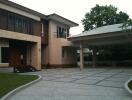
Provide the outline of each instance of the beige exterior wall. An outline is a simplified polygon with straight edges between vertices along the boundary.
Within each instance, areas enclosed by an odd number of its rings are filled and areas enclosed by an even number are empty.
[[[0,63],[0,67],[8,67],[9,65],[9,63]]]
[[[31,57],[31,65],[35,67],[37,70],[41,70],[41,42],[37,42],[39,43],[35,43],[32,45],[31,52],[32,56]]]
[[[42,65],[45,65],[49,64],[49,46],[44,46],[46,47],[42,47],[41,51],[42,50],[41,55],[42,59],[41,57]],[[44,66],[44,67],[45,67],[46,66]]]
[[[77,62],[77,53],[76,48],[68,47],[62,49],[64,49],[63,53],[64,52],[63,56],[64,54],[64,57],[62,57],[62,64],[76,64]]]
[[[68,49],[64,50],[65,52],[65,57],[62,57],[62,48],[66,46],[67,46],[72,48],[73,44],[69,41],[67,39],[61,38],[57,38],[57,26],[68,27],[68,26],[58,23],[54,21],[50,21],[49,24],[49,64],[52,65],[56,65],[71,64],[75,64],[76,62],[76,56],[75,58],[76,53],[75,55],[76,50],[74,49]]]
[[[7,39],[11,39],[24,41],[31,42],[31,54],[32,54],[31,58],[31,62],[32,66],[34,66],[37,70],[41,70],[41,37],[36,36],[32,35],[29,35],[21,33],[14,32],[3,30],[0,29],[0,40],[1,38],[4,39],[2,38]],[[0,64],[1,67],[3,65],[1,64]]]

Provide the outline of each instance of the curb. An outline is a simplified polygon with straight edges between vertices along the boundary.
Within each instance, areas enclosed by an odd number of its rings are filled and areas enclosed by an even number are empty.
[[[16,88],[16,89],[13,90],[8,93],[0,99],[1,100],[6,100],[10,97],[17,93],[17,92],[22,90],[23,89],[27,87],[40,81],[42,78],[40,75],[36,75],[39,77],[37,79],[28,83]],[[35,75],[35,74],[34,73],[34,75]]]
[[[126,83],[125,81],[125,85],[124,85],[126,90],[132,95],[132,90],[130,90],[129,86],[128,88],[128,84],[132,79],[131,77]]]

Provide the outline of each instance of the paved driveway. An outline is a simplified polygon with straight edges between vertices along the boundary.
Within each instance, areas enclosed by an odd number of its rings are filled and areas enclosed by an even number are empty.
[[[10,98],[9,100],[132,100],[132,95],[131,97],[124,88],[124,82],[130,78],[131,76],[132,78],[132,69],[126,69],[102,68],[88,68],[81,71],[79,69],[75,68],[68,68],[66,69],[53,69],[45,70],[35,73],[42,76],[42,80],[39,82],[19,92]],[[34,74],[32,73],[27,73],[30,74]]]

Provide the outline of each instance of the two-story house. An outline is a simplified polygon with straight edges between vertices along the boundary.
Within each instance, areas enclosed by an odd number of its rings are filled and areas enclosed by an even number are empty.
[[[38,70],[41,70],[42,66],[45,67],[61,67],[65,66],[74,65],[76,64],[76,51],[74,47],[72,47],[72,43],[67,40],[67,38],[70,34],[69,31],[71,27],[78,26],[78,24],[56,14],[46,15],[40,13],[30,9],[17,4],[7,0],[0,0],[0,67],[8,67],[6,66],[15,67],[20,67],[30,65],[34,67]]]

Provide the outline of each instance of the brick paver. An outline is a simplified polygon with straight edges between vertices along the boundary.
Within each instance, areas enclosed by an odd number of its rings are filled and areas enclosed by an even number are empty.
[[[109,68],[87,68],[82,71],[81,71],[77,68],[66,68],[64,69],[53,69],[43,70],[39,72],[35,72],[36,75],[37,74],[41,75],[43,79],[39,82],[19,92],[10,98],[9,100],[132,100],[132,96],[124,89],[124,82],[128,80],[131,76],[132,78],[132,69],[119,69],[113,68],[115,69]],[[34,74],[34,73],[26,73],[29,74]]]

